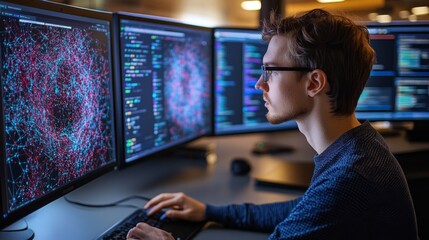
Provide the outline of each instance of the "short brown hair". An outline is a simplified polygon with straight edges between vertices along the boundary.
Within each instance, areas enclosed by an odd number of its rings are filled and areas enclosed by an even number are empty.
[[[340,15],[335,15],[321,9],[314,9],[300,16],[288,17],[281,19],[273,13],[268,21],[264,21],[262,33],[263,40],[268,41],[274,36],[278,35],[283,36],[288,36],[290,40],[290,57],[298,67],[307,67],[313,69],[321,69],[326,73],[330,87],[328,94],[331,103],[332,111],[335,115],[349,115],[354,112],[360,95],[369,77],[375,57],[375,53],[369,44],[369,34],[366,27],[355,23],[350,19]]]

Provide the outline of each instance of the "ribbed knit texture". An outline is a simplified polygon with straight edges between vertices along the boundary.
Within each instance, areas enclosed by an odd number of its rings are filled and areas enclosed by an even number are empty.
[[[342,135],[321,154],[314,157],[315,166],[313,178],[309,187],[303,196],[293,201],[260,205],[248,204],[233,205],[218,207],[207,205],[206,216],[208,220],[219,222],[231,227],[237,228],[272,232],[270,239],[325,239],[329,240],[340,239],[379,240],[383,239],[394,240],[417,240],[417,224],[413,204],[405,178],[401,168],[397,161],[390,152],[382,137],[366,122]]]

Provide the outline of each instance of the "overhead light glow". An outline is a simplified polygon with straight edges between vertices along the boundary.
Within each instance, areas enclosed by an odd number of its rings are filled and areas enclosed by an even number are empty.
[[[429,7],[427,6],[421,6],[419,7],[413,7],[411,10],[411,12],[415,15],[424,15],[429,14]]]
[[[195,15],[184,14],[179,17],[179,18],[182,22],[190,24],[199,26],[212,27],[216,26],[217,24],[214,19],[212,19],[208,17],[204,17]]]
[[[261,8],[261,2],[259,1],[244,1],[241,3],[241,7],[245,10],[250,10],[248,11],[255,10],[260,10]]]
[[[416,22],[417,20],[417,16],[413,14],[411,15],[409,15],[408,20],[411,22]]]
[[[393,20],[392,19],[390,15],[378,15],[377,18],[377,22],[382,23],[389,23]]]
[[[376,21],[377,19],[378,14],[376,13],[369,13],[368,16],[369,20],[372,21]]]
[[[342,2],[346,0],[316,0],[320,3],[327,3]]]

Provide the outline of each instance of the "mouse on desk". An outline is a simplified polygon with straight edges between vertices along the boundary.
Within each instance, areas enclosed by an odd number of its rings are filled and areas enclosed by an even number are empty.
[[[241,157],[236,157],[238,158],[233,158],[231,161],[231,172],[235,175],[245,175],[249,173],[251,169],[251,164],[250,166],[249,160],[246,159]]]

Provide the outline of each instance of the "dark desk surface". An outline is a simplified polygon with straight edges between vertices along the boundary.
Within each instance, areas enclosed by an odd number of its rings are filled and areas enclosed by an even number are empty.
[[[138,194],[150,197],[163,192],[183,192],[204,202],[216,205],[247,202],[264,203],[289,200],[301,196],[304,190],[275,188],[256,186],[251,176],[233,176],[229,169],[232,157],[245,157],[249,159],[253,167],[252,174],[256,173],[267,162],[290,161],[312,161],[314,152],[307,143],[303,135],[297,131],[288,132],[263,134],[249,134],[237,136],[212,137],[201,139],[190,145],[203,145],[210,144],[215,150],[210,163],[199,159],[191,159],[167,157],[159,157],[148,159],[132,166],[118,171],[113,171],[95,180],[67,195],[70,199],[86,203],[97,204],[109,203],[123,198],[127,196]],[[134,210],[129,208],[114,207],[101,209],[81,207],[67,203],[63,197],[29,215],[25,218],[29,226],[35,233],[35,240],[66,239],[93,239]],[[197,235],[195,239],[260,239],[266,239],[269,234],[218,228],[207,228]],[[271,141],[291,145],[297,150],[291,153],[259,156],[251,153],[252,146],[259,141]],[[387,138],[389,146],[395,151],[402,152],[411,150],[428,149],[429,143],[410,144],[401,137]],[[144,202],[140,200],[129,202],[143,206]]]

